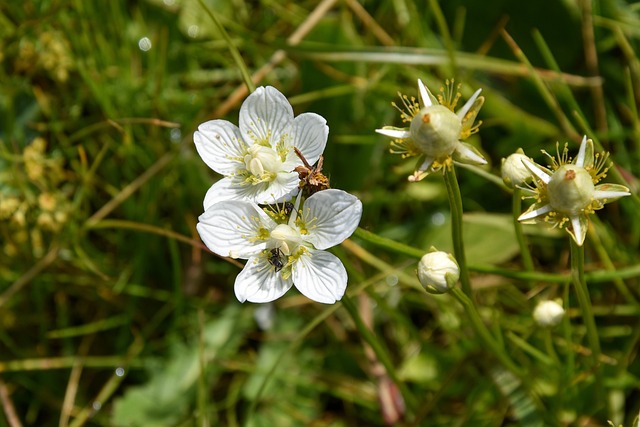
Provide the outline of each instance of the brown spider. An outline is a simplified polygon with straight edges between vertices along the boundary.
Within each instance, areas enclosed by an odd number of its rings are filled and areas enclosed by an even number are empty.
[[[294,151],[303,163],[303,166],[296,167],[295,170],[299,175],[300,182],[299,187],[304,193],[306,197],[307,197],[319,191],[330,188],[329,179],[322,173],[323,157],[321,154],[316,166],[311,166],[305,158],[298,148],[294,147]]]

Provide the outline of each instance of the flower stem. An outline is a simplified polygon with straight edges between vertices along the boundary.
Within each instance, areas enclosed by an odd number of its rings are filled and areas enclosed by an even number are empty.
[[[452,239],[454,250],[454,255],[460,268],[460,280],[462,289],[467,296],[472,297],[472,293],[469,278],[468,270],[464,248],[463,235],[463,209],[460,191],[454,167],[453,166],[445,168],[444,177],[450,204],[451,216]]]
[[[523,376],[521,371],[505,351],[491,334],[489,330],[483,322],[475,305],[471,299],[463,292],[456,288],[453,288],[450,293],[461,303],[465,310],[473,328],[484,345],[497,357],[504,367],[522,380]]]
[[[584,276],[584,247],[577,244],[573,239],[569,239],[571,246],[571,269],[572,279],[587,334],[587,338],[591,352],[591,356],[596,378],[596,388],[601,391],[602,383],[602,379],[600,367],[600,356],[601,352],[598,334],[588,289]]]
[[[525,272],[526,271],[534,271],[533,260],[524,234],[522,224],[517,220],[521,213],[521,200],[522,190],[516,187],[513,192],[512,207],[513,221],[516,238],[520,249],[521,257]]]

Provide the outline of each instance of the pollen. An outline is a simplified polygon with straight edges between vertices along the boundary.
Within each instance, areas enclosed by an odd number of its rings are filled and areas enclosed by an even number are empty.
[[[406,123],[410,123],[414,117],[418,114],[420,110],[420,106],[418,102],[414,96],[410,98],[406,95],[398,93],[403,105],[400,107],[394,102],[391,103],[393,107],[397,109],[400,112],[402,121]]]
[[[431,118],[429,114],[427,113],[422,116],[422,122],[425,124],[429,124],[431,120]]]
[[[610,167],[610,164],[608,163],[609,153],[607,152],[603,152],[601,153],[596,153],[593,165],[586,168],[592,177],[593,182],[594,184],[598,183],[601,179],[605,178]]]
[[[445,87],[440,87],[440,94],[437,95],[438,103],[452,111],[455,111],[455,108],[461,96],[460,89],[462,84],[455,85],[455,79],[450,79],[452,80],[447,79],[445,83]]]
[[[406,138],[402,139],[396,139],[391,142],[389,151],[393,154],[401,154],[402,158],[406,158],[420,155],[421,151],[414,141],[410,138]]]

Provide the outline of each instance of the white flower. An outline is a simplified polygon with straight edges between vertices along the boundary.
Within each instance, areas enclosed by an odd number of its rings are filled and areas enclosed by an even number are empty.
[[[545,153],[551,160],[550,169],[545,168],[527,159],[522,159],[523,163],[529,170],[534,180],[535,187],[522,188],[537,201],[517,219],[522,222],[546,222],[563,229],[568,224],[566,229],[579,246],[583,244],[589,224],[588,216],[608,203],[622,197],[630,195],[628,188],[617,184],[604,184],[596,185],[601,179],[605,177],[609,167],[607,163],[608,153],[594,153],[593,141],[584,136],[577,157],[572,160],[568,155],[568,150],[566,144],[562,154],[557,154],[557,159]]]
[[[435,248],[431,248],[432,251],[424,255],[419,262],[417,272],[419,280],[426,290],[431,293],[444,293],[448,291],[455,285],[459,278],[459,267],[453,256],[445,252],[435,250]]]
[[[280,297],[295,284],[296,288],[307,297],[320,303],[333,303],[343,296],[347,283],[347,273],[341,261],[336,256],[324,250],[340,243],[350,236],[358,226],[362,212],[362,204],[356,197],[338,189],[328,189],[314,194],[305,200],[303,206],[261,208],[256,203],[236,200],[223,201],[212,206],[200,216],[197,230],[208,248],[219,255],[249,260],[237,277],[235,283],[235,292],[239,301],[270,302]],[[301,197],[297,197],[296,205],[300,204]]]
[[[560,303],[552,300],[546,300],[538,303],[533,312],[533,318],[538,325],[542,327],[551,327],[560,323],[565,313],[565,311]]]
[[[483,156],[475,148],[469,144],[461,142],[477,131],[480,123],[474,125],[475,119],[484,102],[484,98],[479,96],[481,89],[477,90],[461,109],[456,112],[455,108],[460,97],[460,93],[453,87],[453,81],[446,80],[447,89],[441,89],[441,93],[435,98],[422,81],[418,80],[421,104],[414,98],[402,97],[404,110],[394,105],[400,110],[402,119],[406,123],[410,123],[409,128],[400,128],[388,126],[375,130],[379,133],[395,139],[391,144],[391,152],[406,157],[419,156],[418,169],[409,177],[409,181],[419,181],[430,173],[451,165],[453,160],[463,163],[474,164],[478,165],[487,163]]]
[[[194,142],[200,156],[209,167],[224,176],[209,189],[204,200],[205,211],[215,203],[226,200],[247,200],[263,204],[274,203],[289,199],[297,193],[299,178],[295,168],[304,165],[292,148],[298,148],[310,164],[314,164],[323,152],[327,141],[328,129],[325,119],[314,113],[304,113],[294,118],[293,109],[283,94],[273,87],[258,87],[245,101],[240,108],[239,127],[225,120],[212,120],[201,124],[194,134]]]

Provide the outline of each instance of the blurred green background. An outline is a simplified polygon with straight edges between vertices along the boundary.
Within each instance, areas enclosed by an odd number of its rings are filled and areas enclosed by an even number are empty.
[[[585,354],[578,310],[569,310],[571,325],[551,332],[535,329],[530,313],[538,297],[564,298],[568,307],[577,307],[568,294],[568,246],[566,235],[541,227],[527,227],[538,271],[551,274],[533,282],[511,278],[508,271],[522,271],[511,226],[511,194],[482,173],[500,176],[500,159],[520,148],[542,163],[541,148],[555,154],[555,141],[566,142],[574,154],[584,133],[610,152],[617,166],[607,180],[625,183],[637,194],[640,159],[640,61],[640,3],[606,0],[522,1],[288,1],[204,0],[225,27],[259,85],[274,85],[289,98],[297,114],[312,111],[326,117],[330,130],[324,165],[333,186],[355,193],[365,204],[361,228],[425,251],[432,245],[450,252],[446,190],[439,174],[410,186],[406,179],[415,162],[388,154],[388,141],[373,131],[385,125],[402,125],[392,103],[401,93],[416,97],[419,77],[435,92],[451,77],[462,84],[463,101],[480,86],[486,99],[480,132],[469,139],[492,160],[485,169],[458,171],[465,208],[467,248],[473,283],[484,319],[536,382],[536,396],[527,395],[497,364],[468,327],[462,308],[448,296],[428,296],[413,289],[416,259],[355,238],[334,250],[350,272],[349,294],[357,304],[359,317],[341,307],[312,303],[293,290],[272,305],[238,304],[232,291],[239,264],[215,257],[201,244],[195,228],[205,192],[217,177],[197,156],[191,133],[205,120],[223,117],[235,123],[246,90],[229,48],[198,0],[25,0],[0,3],[0,398],[4,412],[0,425],[67,426],[286,426],[423,425],[427,426],[604,425],[610,419],[630,427],[640,408],[640,364],[635,358],[640,338],[639,272],[640,208],[636,195],[607,206],[594,221],[598,245],[587,244],[587,272],[603,348],[606,396],[595,393]],[[396,369],[389,378],[370,348],[358,319],[371,326]],[[405,408],[390,377],[400,379],[410,392]],[[596,274],[614,265],[626,276]]]

